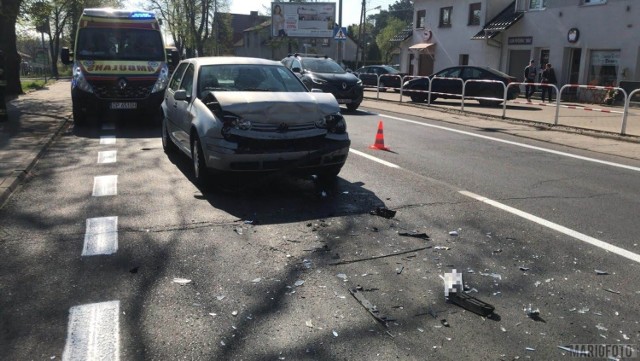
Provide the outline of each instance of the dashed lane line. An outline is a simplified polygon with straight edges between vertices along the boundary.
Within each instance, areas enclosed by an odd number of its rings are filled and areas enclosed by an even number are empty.
[[[118,216],[112,216],[110,217],[106,217],[88,218],[86,221],[86,226],[82,256],[110,255],[116,253],[118,248]]]
[[[98,159],[97,163],[100,164],[111,163],[115,163],[117,159],[117,151],[113,150],[109,151],[100,151],[98,154]]]
[[[106,175],[104,176],[98,176],[94,177],[94,182],[92,195],[96,197],[117,195],[117,183],[118,175]]]
[[[66,343],[62,357],[62,361],[92,361],[105,360],[116,361],[120,360],[119,327],[120,301],[110,301],[104,302],[75,306],[70,309]]]

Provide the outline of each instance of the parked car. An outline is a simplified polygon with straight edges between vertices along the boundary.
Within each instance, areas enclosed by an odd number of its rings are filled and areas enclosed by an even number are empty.
[[[458,78],[466,81],[471,79],[480,80],[496,80],[501,82],[506,85],[512,82],[518,82],[517,78],[488,67],[470,66],[456,66],[444,69],[428,77],[432,82],[431,92],[432,90],[431,101],[437,98],[455,98],[459,99],[462,93],[462,81],[454,79],[437,79],[440,78]],[[493,98],[504,99],[504,87],[500,83],[480,82],[470,82],[466,84],[465,93],[465,97],[474,97]],[[416,90],[421,91],[428,91],[429,87],[429,82],[424,78],[414,78],[404,83],[403,94],[409,95],[414,102],[424,102],[428,96],[428,92],[416,92]],[[520,91],[518,86],[508,87],[507,100],[515,99],[518,95]],[[502,103],[502,100],[484,99],[477,99],[481,105],[489,105],[496,106]]]
[[[393,90],[399,92],[402,84],[402,77],[406,75],[406,73],[402,73],[396,69],[388,65],[371,65],[362,67],[356,70],[354,74],[360,78],[365,86],[378,87],[380,91],[385,91],[389,88],[396,88]],[[378,82],[378,77],[381,75],[379,85]]]
[[[300,56],[299,54],[293,54],[281,60],[283,64],[297,75],[309,90],[315,89],[319,89],[324,92],[333,94],[339,104],[344,104],[349,111],[355,111],[359,106],[363,99],[363,85],[361,80],[353,74],[346,71],[337,63],[332,59],[325,56],[321,57]]]
[[[345,122],[336,99],[329,93],[310,92],[295,75],[279,62],[263,59],[235,57],[201,57],[181,61],[171,78],[162,105],[164,115],[162,123],[162,144],[166,153],[179,149],[192,159],[193,174],[197,183],[204,187],[217,180],[213,175],[289,170],[297,174],[313,174],[330,179],[337,177],[347,158],[350,144]]]

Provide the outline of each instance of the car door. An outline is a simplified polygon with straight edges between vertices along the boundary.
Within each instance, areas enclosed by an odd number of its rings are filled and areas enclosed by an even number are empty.
[[[175,112],[177,106],[174,97],[175,92],[179,89],[179,86],[184,72],[188,64],[189,63],[181,63],[175,71],[172,77],[165,93],[165,97],[167,124],[167,130],[170,134],[174,135],[176,128],[176,116]]]
[[[187,94],[187,99],[183,100],[175,100],[175,117],[174,121],[176,125],[175,135],[182,148],[185,149],[190,150],[190,132],[191,122],[190,109],[195,96],[193,92],[194,86],[195,68],[194,64],[189,64],[187,67],[180,83],[179,90],[185,90]]]
[[[462,82],[457,79],[436,79],[438,78],[432,80],[432,91],[445,94],[449,94],[458,95],[462,93]],[[453,67],[444,70],[440,72],[436,73],[436,77],[445,78],[461,78],[461,67]],[[442,97],[442,94],[437,95]]]

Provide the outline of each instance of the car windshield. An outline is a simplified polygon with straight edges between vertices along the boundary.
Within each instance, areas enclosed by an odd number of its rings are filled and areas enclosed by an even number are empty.
[[[394,74],[399,73],[399,71],[392,67],[388,66],[382,66],[382,68],[386,70],[388,74]]]
[[[305,70],[313,72],[322,73],[327,73],[342,74],[346,72],[341,66],[332,60],[328,59],[320,58],[317,59],[311,58],[309,59],[303,59],[302,62],[304,66]]]
[[[130,60],[165,61],[165,57],[163,42],[159,31],[138,29],[112,28],[87,28],[80,30],[77,43],[76,55],[78,60]]]
[[[280,65],[244,64],[224,64],[222,65],[205,65],[200,68],[198,78],[198,94],[202,98],[207,91],[256,91],[279,92],[307,92],[307,90],[294,74],[285,67]]]

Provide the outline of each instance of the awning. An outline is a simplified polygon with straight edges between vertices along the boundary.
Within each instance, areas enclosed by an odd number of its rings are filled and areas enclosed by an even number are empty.
[[[516,1],[514,1],[483,27],[483,29],[470,39],[474,40],[491,39],[498,35],[501,32],[509,28],[524,16],[524,12],[516,10]]]
[[[415,44],[409,47],[409,50],[422,51],[424,51],[431,47],[435,45],[435,43],[417,43],[419,44]]]

